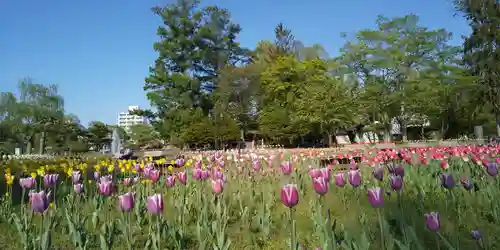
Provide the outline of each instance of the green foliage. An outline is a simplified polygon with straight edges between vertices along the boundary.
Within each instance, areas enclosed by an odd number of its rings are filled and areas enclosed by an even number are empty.
[[[138,124],[131,127],[130,128],[130,139],[134,145],[134,146],[139,147],[145,146],[149,143],[151,143],[158,138],[158,136],[154,129],[152,125],[146,124]]]

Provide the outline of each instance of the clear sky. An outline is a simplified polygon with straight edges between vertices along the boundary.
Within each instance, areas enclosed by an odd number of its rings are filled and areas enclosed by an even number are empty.
[[[38,83],[58,84],[68,112],[76,114],[84,125],[95,119],[115,125],[118,113],[125,110],[131,105],[150,106],[143,90],[144,79],[147,75],[149,66],[157,56],[151,47],[157,39],[155,33],[160,19],[151,13],[150,8],[155,5],[169,3],[173,0],[0,0],[0,91],[16,91],[18,80],[24,77],[30,77]],[[321,43],[331,55],[336,55],[345,41],[340,36],[341,32],[353,33],[362,28],[375,28],[375,21],[378,14],[394,17],[413,13],[421,16],[421,24],[433,28],[445,28],[454,34],[453,43],[460,44],[462,35],[469,34],[469,29],[462,17],[455,17],[451,0],[251,0],[202,0],[203,5],[216,4],[232,12],[233,20],[243,27],[239,42],[246,47],[254,48],[256,41],[273,38],[273,29],[280,21],[292,30],[295,36],[306,44]]]

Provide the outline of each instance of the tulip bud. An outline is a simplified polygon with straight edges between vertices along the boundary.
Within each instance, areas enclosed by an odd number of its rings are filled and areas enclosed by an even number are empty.
[[[298,204],[299,198],[298,189],[297,191],[297,186],[293,184],[285,184],[281,190],[281,199],[284,205],[290,208],[291,208]]]
[[[153,214],[161,214],[163,211],[164,205],[162,197],[160,194],[156,194],[147,198],[147,207],[149,212]]]
[[[42,213],[46,211],[48,209],[49,205],[49,200],[48,196],[44,191],[36,192],[33,191],[29,193],[29,198],[31,205],[33,211],[37,213]]]
[[[376,188],[372,188],[368,189],[368,199],[371,205],[376,208],[384,205],[384,193],[382,189],[383,188],[377,187]]]
[[[76,194],[80,194],[83,193],[83,184],[81,183],[76,183],[78,184],[74,184],[74,191]]]
[[[216,180],[212,180],[212,189],[213,193],[218,194],[222,193],[224,184],[224,181],[221,179],[214,179]]]
[[[426,220],[426,225],[428,229],[432,231],[436,231],[439,230],[440,226],[440,221],[439,214],[436,212],[431,212],[427,214],[425,214]]]
[[[318,194],[322,196],[326,194],[328,191],[328,183],[324,177],[317,177],[312,180],[313,184],[313,186],[315,190]]]
[[[336,186],[340,187],[344,187],[346,183],[345,176],[346,175],[342,172],[340,173],[338,173],[334,175],[334,181]]]
[[[348,176],[350,184],[354,187],[359,187],[361,184],[361,172],[358,170],[351,170],[348,172]]]
[[[401,176],[395,175],[390,175],[389,177],[391,188],[397,191],[402,189],[401,188],[403,187],[403,178]]]
[[[132,210],[134,206],[135,202],[135,193],[133,192],[129,192],[119,196],[119,208],[124,212],[128,212]],[[148,201],[148,209],[149,207],[149,199]]]

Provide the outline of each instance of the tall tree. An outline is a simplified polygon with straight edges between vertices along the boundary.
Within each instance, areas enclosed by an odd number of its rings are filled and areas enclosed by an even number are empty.
[[[471,34],[465,39],[464,44],[465,54],[464,59],[467,64],[474,75],[479,77],[477,82],[485,97],[485,101],[489,103],[492,108],[496,118],[497,128],[497,135],[500,136],[500,37],[499,29],[500,25],[500,3],[496,0],[456,0],[455,5],[460,12],[464,14],[472,30]]]
[[[245,60],[246,51],[240,47],[236,40],[237,36],[241,29],[238,25],[232,22],[228,11],[215,6],[200,8],[198,0],[180,0],[175,4],[171,4],[164,7],[154,7],[153,12],[162,19],[163,23],[156,31],[161,40],[154,44],[154,48],[158,53],[158,57],[147,78],[144,88],[150,101],[157,110],[156,114],[163,126],[169,127],[170,139],[180,136],[189,125],[187,121],[192,114],[189,110],[200,108],[206,116],[213,107],[211,94],[217,87],[217,78],[220,70],[227,65],[235,65]]]
[[[421,71],[429,70],[437,56],[449,47],[446,43],[450,39],[451,34],[442,29],[438,30],[430,30],[418,24],[418,17],[413,15],[390,19],[380,16],[377,21],[378,29],[370,30],[363,30],[357,33],[357,41],[346,44],[343,57],[346,63],[361,77],[364,84],[382,84],[375,93],[384,90],[391,105],[384,107],[385,117],[391,120],[395,117],[401,128],[404,141],[406,137],[406,128],[408,124],[417,113],[418,109],[414,109],[414,105],[410,105],[409,99],[415,100],[417,92],[405,91],[411,84],[418,80]]]
[[[98,121],[91,121],[88,127],[88,139],[90,143],[93,147],[95,151],[98,151],[103,149],[107,144],[111,143],[111,132],[112,132],[109,126],[102,122]]]

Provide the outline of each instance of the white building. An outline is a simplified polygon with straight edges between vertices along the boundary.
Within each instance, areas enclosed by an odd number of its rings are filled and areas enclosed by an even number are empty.
[[[128,131],[133,125],[142,124],[146,124],[147,122],[146,118],[136,115],[132,115],[131,116],[130,111],[137,110],[139,109],[139,106],[129,106],[127,111],[125,112],[121,112],[118,117],[117,124],[118,126],[123,128]]]

